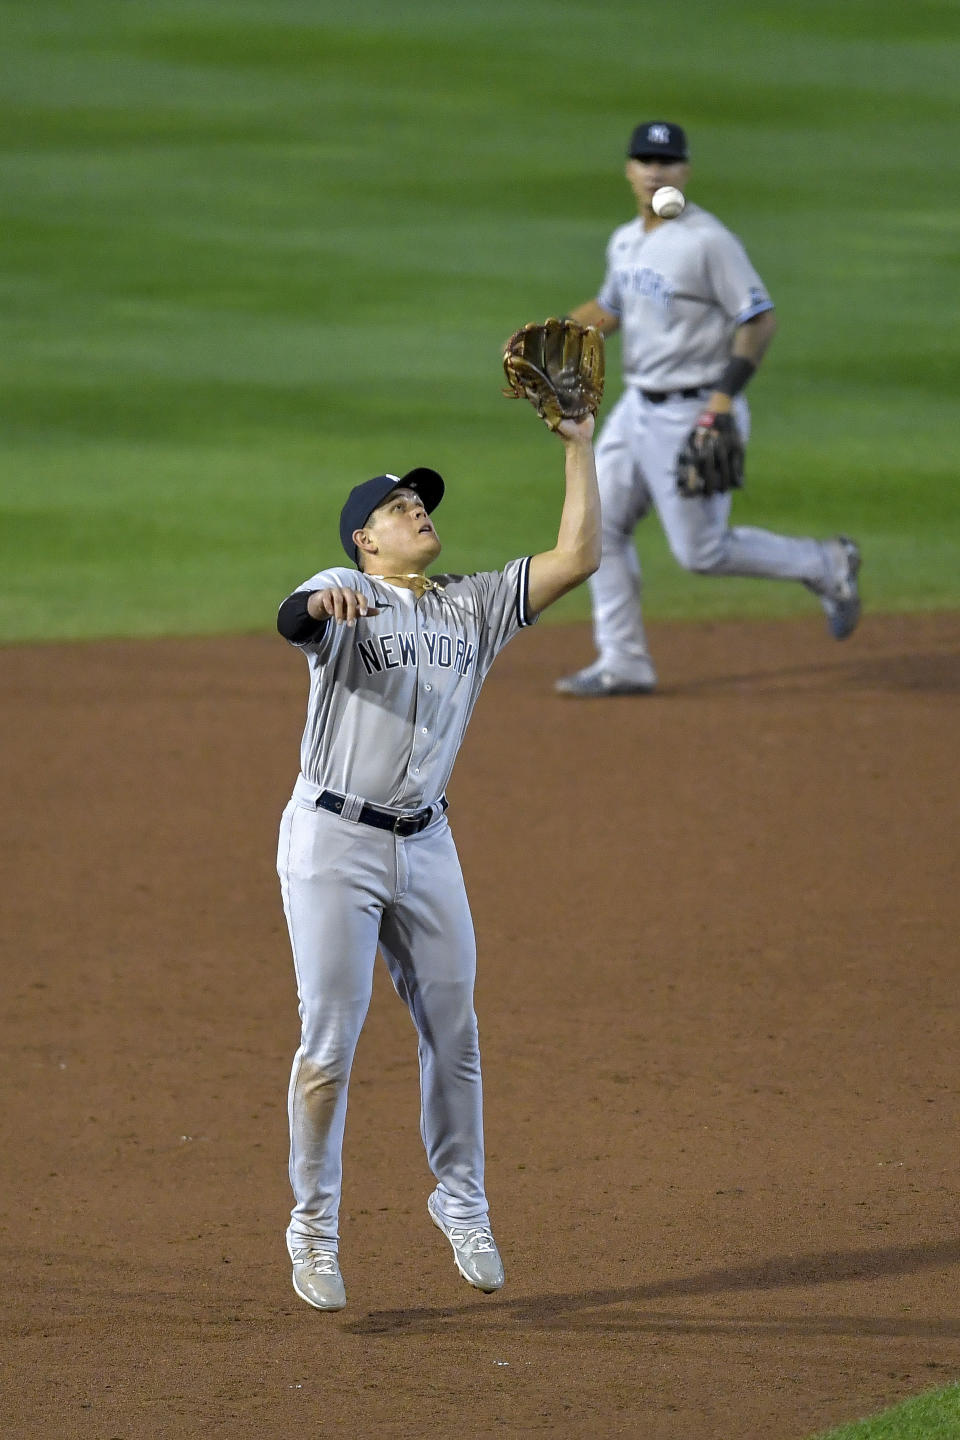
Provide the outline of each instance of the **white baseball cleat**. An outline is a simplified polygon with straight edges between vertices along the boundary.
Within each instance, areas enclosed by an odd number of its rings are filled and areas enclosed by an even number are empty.
[[[466,1222],[446,1222],[437,1208],[435,1194],[431,1194],[427,1202],[428,1213],[433,1222],[443,1233],[451,1244],[457,1269],[464,1280],[485,1293],[493,1293],[503,1286],[505,1277],[501,1258],[489,1225]]]
[[[554,689],[558,694],[580,698],[599,698],[624,695],[648,695],[656,689],[657,678],[652,666],[648,664],[643,671],[631,676],[619,675],[605,668],[599,660],[579,671],[555,681]]]
[[[301,1241],[289,1247],[293,1265],[292,1284],[297,1294],[312,1307],[327,1311],[341,1310],[346,1304],[346,1293],[336,1253],[315,1242]]]

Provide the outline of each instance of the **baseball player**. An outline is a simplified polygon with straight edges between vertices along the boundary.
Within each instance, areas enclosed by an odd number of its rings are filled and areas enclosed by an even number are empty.
[[[338,1259],[341,1156],[350,1069],[369,1003],[377,945],[419,1034],[422,1139],[437,1184],[427,1202],[429,1216],[450,1242],[458,1271],[469,1283],[487,1294],[501,1288],[505,1273],[491,1229],[485,1188],[480,1059],[474,1006],[475,939],[444,792],[482,683],[501,648],[563,594],[586,579],[600,561],[599,510],[590,416],[558,426],[565,453],[565,496],[555,548],[510,562],[502,571],[425,577],[441,546],[431,517],[445,492],[442,476],[428,468],[374,477],[350,491],[340,517],[340,537],[350,565],[320,570],[280,605],[277,629],[308,659],[310,684],[300,772],[280,827],[278,869],[297,978],[302,1031],[289,1085],[290,1175],[295,1201],[287,1234],[295,1291],[319,1310],[339,1310],[347,1301]]]
[[[595,451],[602,507],[602,562],[590,583],[597,660],[555,684],[561,694],[583,697],[649,693],[657,686],[640,610],[641,575],[632,535],[652,506],[657,511],[673,555],[682,567],[703,575],[740,575],[800,581],[820,599],[833,637],[844,640],[859,622],[859,548],[845,536],[827,540],[788,537],[753,527],[729,526],[731,493],[680,493],[677,459],[716,444],[740,448],[749,436],[749,414],[743,392],[763,357],[775,331],[774,304],[739,240],[710,213],[688,202],[675,219],[661,219],[651,203],[658,188],[668,185],[684,192],[690,173],[687,139],[680,125],[657,120],[636,126],[629,141],[626,176],[636,200],[638,217],[614,230],[608,245],[605,277],[598,296],[570,312],[572,318],[609,334],[622,330],[624,392],[606,420]],[[726,482],[740,484],[739,473]]]

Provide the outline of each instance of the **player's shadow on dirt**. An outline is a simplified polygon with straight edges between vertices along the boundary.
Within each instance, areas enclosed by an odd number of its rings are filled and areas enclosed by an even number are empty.
[[[651,1308],[651,1302],[766,1293],[777,1290],[849,1282],[854,1283],[960,1265],[960,1238],[901,1247],[776,1257],[751,1265],[626,1286],[514,1298],[498,1296],[485,1300],[478,1295],[462,1306],[378,1311],[343,1325],[346,1331],[364,1336],[454,1333],[464,1321],[471,1331],[527,1328],[662,1333],[727,1333],[907,1336],[929,1339],[960,1339],[960,1318],[922,1320],[906,1317],[789,1315],[782,1312],[770,1317],[704,1315]]]
[[[854,691],[865,690],[901,693],[916,692],[939,694],[960,694],[960,653],[930,652],[851,661],[844,657],[828,663],[749,671],[742,673],[700,678],[661,687],[661,696],[784,691]]]

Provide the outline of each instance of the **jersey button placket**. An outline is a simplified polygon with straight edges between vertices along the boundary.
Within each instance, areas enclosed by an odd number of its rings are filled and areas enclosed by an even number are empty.
[[[418,696],[416,720],[415,753],[419,756],[420,764],[416,773],[428,763],[434,748],[437,725],[436,713],[437,705],[437,692],[431,682],[425,682]]]
[[[418,611],[418,637],[420,644],[418,655],[418,678],[414,719],[413,741],[410,759],[410,774],[418,780],[427,763],[431,747],[431,731],[436,731],[436,716],[438,696],[434,682],[427,680],[421,680],[419,667],[424,663],[425,653],[422,640],[422,625],[419,621]]]

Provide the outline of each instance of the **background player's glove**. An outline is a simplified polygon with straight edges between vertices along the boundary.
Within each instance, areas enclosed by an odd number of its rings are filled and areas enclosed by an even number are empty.
[[[597,328],[581,326],[576,320],[551,318],[541,324],[529,323],[510,336],[503,353],[503,364],[508,386],[503,393],[510,398],[527,398],[550,429],[556,430],[564,419],[581,421],[589,414],[596,415],[602,399],[605,369],[604,337]]]
[[[733,416],[706,411],[701,414],[680,450],[677,460],[677,488],[684,498],[704,497],[742,487],[744,482],[744,448]]]

